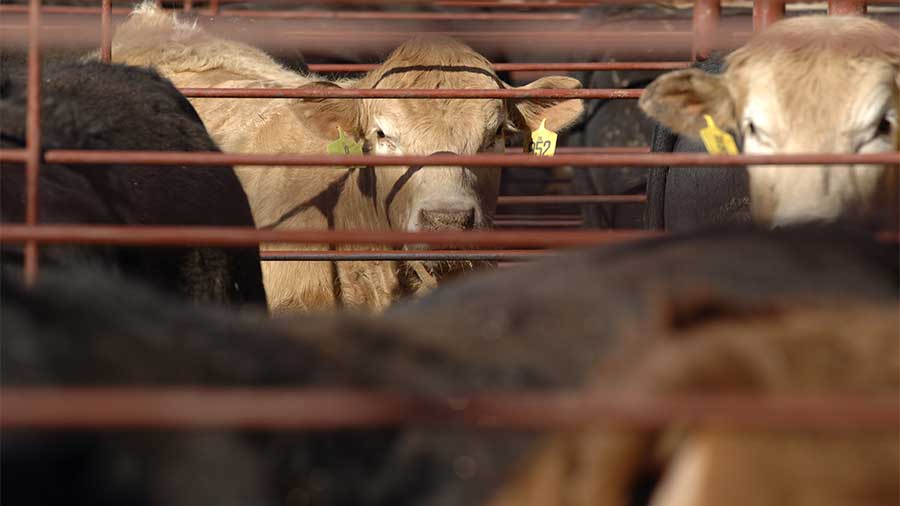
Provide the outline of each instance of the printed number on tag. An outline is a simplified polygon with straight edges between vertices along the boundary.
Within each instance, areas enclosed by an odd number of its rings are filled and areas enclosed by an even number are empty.
[[[538,156],[553,156],[555,152],[558,134],[546,128],[546,119],[542,119],[541,123],[538,129],[532,132],[530,142],[526,138],[526,151]]]

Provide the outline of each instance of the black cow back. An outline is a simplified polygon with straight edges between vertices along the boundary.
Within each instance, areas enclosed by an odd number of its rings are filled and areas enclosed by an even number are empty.
[[[647,188],[648,200],[645,219],[648,228],[676,231],[686,231],[716,225],[750,223],[748,174],[745,168],[723,167],[705,167],[687,166],[683,167],[661,167],[650,171]],[[651,152],[666,153],[686,152],[691,153],[706,153],[701,141],[676,134],[658,123],[654,129],[651,145]],[[698,63],[694,67],[709,73],[718,74],[723,71],[724,63],[721,58],[715,57]]]
[[[191,104],[167,81],[151,70],[119,65],[90,63],[62,65],[46,69],[42,83],[42,148],[48,149],[218,151]],[[248,199],[231,167],[137,166],[127,164],[66,166],[43,164],[40,175],[39,214],[40,222],[136,225],[254,226]],[[43,264],[64,266],[96,262],[126,275],[143,278],[172,293],[205,300],[265,303],[257,248],[220,248],[198,247],[170,248],[130,247],[126,248],[57,246],[40,250]],[[0,129],[3,148],[23,148],[25,135],[25,87],[21,72],[4,75],[0,105]],[[0,172],[1,212],[3,222],[24,222],[24,167],[6,164]],[[21,264],[21,246],[3,245],[4,264]]]

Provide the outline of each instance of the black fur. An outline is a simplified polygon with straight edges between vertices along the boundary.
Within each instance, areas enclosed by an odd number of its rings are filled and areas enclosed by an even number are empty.
[[[150,70],[124,66],[92,63],[61,65],[45,69],[42,87],[42,149],[132,150],[218,151],[191,104],[166,80]],[[255,226],[246,196],[232,168],[111,165],[94,166],[78,165],[64,166],[43,164],[40,175],[39,220],[45,223],[67,223],[147,225]],[[41,264],[66,266],[86,262],[101,263],[130,276],[139,276],[175,293],[197,299],[237,302],[265,303],[257,248],[213,248],[83,247],[61,246],[41,248]],[[25,135],[25,87],[21,72],[5,68],[3,92],[0,102],[0,127],[3,148],[22,148]],[[3,222],[24,222],[24,167],[7,163],[0,172],[0,214]],[[3,263],[21,264],[21,246],[3,245]]]
[[[688,231],[708,226],[750,223],[748,174],[745,168],[721,167],[661,167],[650,171],[647,187],[648,200],[645,215],[646,228],[674,231]],[[700,140],[675,134],[660,124],[655,125],[651,142],[651,152],[668,153],[684,152],[695,153],[706,153],[705,148]],[[724,62],[719,56],[696,63],[695,67],[709,73],[718,74],[724,70]]]
[[[619,345],[654,341],[654,333],[673,325],[690,325],[683,315],[671,316],[671,307],[687,300],[691,319],[715,317],[715,309],[695,302],[719,301],[736,310],[839,300],[896,301],[898,289],[897,247],[877,244],[867,237],[824,228],[806,227],[775,231],[713,231],[582,251],[449,284],[428,297],[394,308],[381,318],[349,315],[306,317],[272,323],[252,315],[238,316],[216,307],[189,307],[93,272],[46,273],[33,290],[26,290],[8,275],[2,277],[0,315],[0,372],[4,385],[40,384],[201,385],[290,386],[336,384],[455,396],[478,389],[507,390],[578,386]],[[445,506],[481,503],[511,471],[533,442],[535,435],[496,431],[406,429],[350,432],[278,433],[132,431],[96,432],[4,431],[2,503],[11,505],[98,504],[288,504]],[[478,468],[474,476],[460,476],[455,466],[459,458],[472,459]]]

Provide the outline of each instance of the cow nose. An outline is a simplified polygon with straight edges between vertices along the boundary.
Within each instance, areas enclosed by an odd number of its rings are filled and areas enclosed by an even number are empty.
[[[419,214],[419,221],[421,230],[446,230],[451,229],[461,230],[474,228],[475,220],[475,208],[469,208],[467,209],[422,209]]]

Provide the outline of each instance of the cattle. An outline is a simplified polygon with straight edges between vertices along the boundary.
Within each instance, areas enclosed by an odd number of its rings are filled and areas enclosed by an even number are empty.
[[[367,152],[382,155],[430,155],[436,153],[470,154],[503,151],[506,132],[534,130],[545,119],[549,129],[560,130],[577,120],[583,109],[578,99],[503,100],[495,99],[332,99],[310,100],[293,99],[249,100],[192,98],[192,102],[215,140],[225,152],[326,154],[328,144],[338,139],[339,129],[363,144]],[[237,173],[249,197],[258,227],[270,229],[458,230],[481,228],[491,224],[498,191],[499,169],[447,166],[439,167],[367,167],[349,168],[327,167],[237,167]],[[324,77],[290,72],[259,50],[237,42],[219,38],[145,2],[116,30],[112,52],[114,61],[154,67],[180,87],[256,88],[261,87],[374,89],[392,88],[459,89],[510,88],[495,75],[486,59],[464,44],[445,38],[416,37],[401,45],[376,69],[356,80],[327,81]],[[382,310],[398,297],[435,285],[436,280],[472,264],[434,264],[382,262],[270,262],[262,266],[271,309],[275,312],[343,307]],[[548,75],[521,88],[528,89],[569,89],[581,87],[576,79]],[[268,244],[265,249],[284,249],[286,245]],[[306,248],[323,249],[329,246],[313,245]]]
[[[519,268],[447,283],[425,297],[397,304],[382,315],[307,315],[266,320],[252,314],[236,315],[215,307],[187,308],[142,287],[124,284],[97,272],[54,274],[48,270],[33,290],[24,290],[9,276],[2,277],[0,378],[6,387],[29,385],[242,386],[334,386],[383,389],[435,397],[459,407],[471,392],[625,386],[659,360],[654,350],[675,348],[717,321],[735,326],[709,330],[723,336],[777,333],[796,306],[834,313],[830,319],[804,318],[826,341],[833,330],[842,341],[858,319],[848,304],[896,307],[898,288],[897,250],[852,232],[792,227],[774,232],[736,231],[706,232],[575,252]],[[48,433],[37,430],[5,431],[3,449],[4,503],[49,505],[70,501],[75,489],[94,504],[128,502],[129,497],[164,504],[216,503],[421,505],[480,504],[516,497],[517,490],[527,490],[530,458],[541,460],[540,448],[562,436],[452,428],[408,428],[268,434],[219,431],[139,431]],[[870,328],[883,330],[896,323],[867,312]],[[672,363],[673,370],[691,363],[687,358]],[[830,325],[846,316],[846,326]]]
[[[869,153],[890,151],[893,132],[897,129],[896,104],[900,63],[900,35],[885,24],[861,17],[805,16],[779,21],[727,57],[724,75],[714,76],[693,68],[664,75],[649,86],[640,101],[641,109],[677,134],[696,136],[707,126],[707,115],[719,129],[740,132],[744,154],[835,153]],[[811,166],[770,165],[748,167],[752,217],[756,222],[773,226],[804,220],[866,219],[885,192],[892,205],[897,205],[896,174],[884,166],[852,165],[827,165]]]
[[[530,454],[518,475],[489,502],[490,506],[604,505],[699,506],[773,506],[786,503],[836,506],[857,504],[890,505],[900,502],[900,438],[895,430],[849,429],[839,433],[796,429],[767,432],[718,426],[689,428],[675,422],[655,431],[633,431],[597,426],[550,438]],[[755,313],[730,312],[702,321],[676,325],[656,342],[622,352],[593,381],[603,389],[638,396],[738,393],[763,399],[776,395],[897,396],[900,383],[900,324],[896,304],[848,305],[811,308],[771,308]]]
[[[719,226],[727,224],[746,224],[751,222],[748,177],[745,167],[662,167],[651,170],[646,183],[647,201],[643,225],[648,228],[679,232],[710,226]],[[651,139],[651,151],[656,152],[705,152],[706,148],[698,139],[675,133],[662,125],[656,123]],[[696,63],[695,68],[713,74],[721,74],[724,62],[719,54]]]
[[[41,144],[44,149],[218,151],[190,103],[167,81],[151,70],[87,62],[46,67],[41,85]],[[190,225],[254,227],[254,223],[246,195],[231,167],[137,166],[125,162],[108,165],[76,165],[42,164],[39,175],[38,216],[42,223],[72,223],[118,225]],[[41,265],[71,266],[84,263],[102,264],[124,275],[143,278],[172,294],[193,299],[235,303],[266,304],[257,248],[50,246],[39,249]],[[0,130],[3,148],[25,147],[26,105],[24,72],[10,71],[3,79],[0,101]],[[25,221],[25,173],[23,165],[5,164],[0,174],[0,217],[5,224]],[[20,246],[3,244],[3,264],[21,265],[23,251]]]

